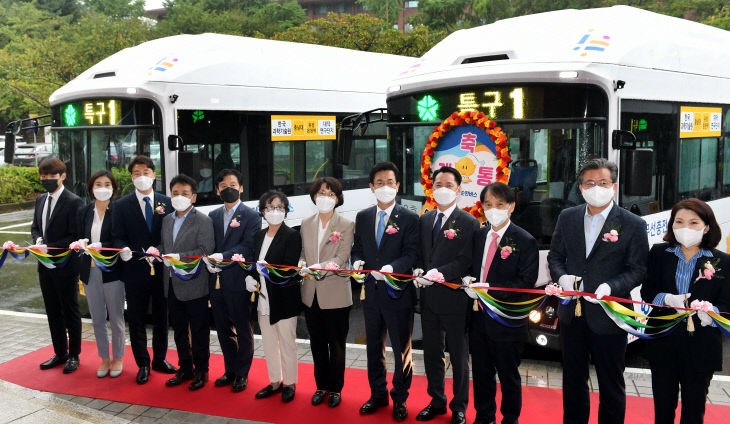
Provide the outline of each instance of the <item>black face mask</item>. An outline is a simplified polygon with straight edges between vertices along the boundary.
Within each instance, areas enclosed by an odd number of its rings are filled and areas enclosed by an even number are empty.
[[[220,196],[223,201],[227,203],[233,203],[239,200],[240,198],[240,194],[238,190],[231,187],[228,187],[220,191]]]
[[[51,193],[52,192],[59,188],[58,181],[60,180],[56,179],[48,179],[44,180],[41,180],[41,184],[47,192]]]

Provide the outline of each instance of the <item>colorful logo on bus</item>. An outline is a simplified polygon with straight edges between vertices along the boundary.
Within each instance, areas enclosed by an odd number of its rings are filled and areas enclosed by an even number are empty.
[[[403,75],[414,72],[418,70],[425,60],[423,58],[419,60],[419,61],[412,65],[408,68],[400,73],[399,75]]]
[[[151,75],[155,72],[164,72],[174,67],[174,66],[178,60],[177,58],[172,58],[170,59],[166,56],[161,59],[148,69],[147,76]]]
[[[581,51],[580,56],[587,56],[589,52],[603,52],[610,46],[610,36],[606,35],[599,36],[594,33],[595,29],[589,29],[580,39],[577,44],[573,49],[575,51]]]

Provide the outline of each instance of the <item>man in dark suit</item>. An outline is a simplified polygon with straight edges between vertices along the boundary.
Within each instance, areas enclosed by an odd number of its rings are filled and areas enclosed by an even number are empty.
[[[165,360],[168,345],[167,330],[167,307],[164,295],[162,278],[163,266],[160,262],[142,260],[138,257],[133,260],[131,251],[144,252],[150,247],[159,245],[162,220],[172,209],[170,198],[153,190],[156,175],[154,162],[148,157],[139,155],[132,159],[128,167],[136,190],[116,201],[113,212],[113,223],[112,236],[115,248],[125,249],[119,254],[124,262],[121,272],[125,287],[130,340],[135,360],[139,369],[136,380],[139,385],[148,382],[150,368],[163,373],[173,374],[177,369]],[[153,359],[151,362],[147,346],[145,319],[151,301],[153,323]]]
[[[411,342],[416,292],[409,284],[402,286],[402,290],[396,290],[388,286],[382,273],[374,271],[365,281],[365,297],[363,304],[366,332],[368,378],[372,396],[360,409],[360,414],[370,414],[389,404],[387,387],[385,361],[385,336],[389,334],[394,356],[394,373],[390,395],[394,402],[392,416],[397,421],[404,421],[407,416],[406,401],[412,378]],[[400,172],[392,162],[383,162],[375,165],[369,172],[370,187],[377,199],[377,205],[360,211],[356,217],[356,231],[351,256],[354,268],[406,274],[410,273],[418,257],[418,216],[394,202],[400,183]]]
[[[564,290],[578,290],[595,293],[597,299],[607,295],[629,298],[631,290],[645,279],[648,250],[648,241],[645,221],[613,203],[616,188],[617,168],[614,163],[602,158],[587,160],[579,170],[578,177],[581,193],[587,203],[561,211],[552,238],[548,260],[552,280],[557,281]],[[625,384],[623,374],[625,365],[626,333],[615,325],[593,298],[585,297],[560,306],[558,310],[563,361],[563,402],[565,423],[588,423],[590,408],[588,382],[590,357],[594,362],[599,384],[600,400],[598,421],[602,423],[623,423],[625,415]]]
[[[527,336],[527,318],[515,319],[500,317],[504,322],[499,322],[485,310],[474,310],[471,314],[469,329],[469,340],[472,362],[474,405],[477,412],[475,423],[496,423],[496,383],[495,374],[499,375],[502,396],[500,410],[503,416],[502,424],[518,424],[521,407],[521,380],[518,368]],[[508,186],[498,181],[485,187],[482,191],[480,197],[490,228],[480,228],[474,237],[471,277],[464,278],[500,287],[532,289],[538,277],[539,253],[537,243],[533,236],[509,220],[515,206],[515,194]],[[528,300],[528,295],[514,292],[494,291],[489,294],[498,300],[506,302],[522,302]],[[470,287],[465,292],[474,299],[478,297]]]
[[[79,262],[78,256],[71,253],[65,266],[58,268],[48,268],[39,261],[38,268],[39,280],[54,348],[54,356],[39,365],[44,370],[64,364],[63,373],[70,373],[78,369],[81,346],[81,316],[78,303],[78,284]],[[60,159],[50,157],[42,160],[39,165],[39,171],[41,183],[48,193],[39,196],[36,200],[34,217],[31,228],[31,233],[37,247],[43,248],[47,247],[68,248],[69,244],[77,239],[77,214],[82,205],[81,199],[70,191],[65,189],[63,183],[66,177],[66,166]],[[53,255],[62,254],[64,250],[54,249],[47,252]]]
[[[164,292],[167,299],[169,312],[179,359],[179,369],[174,376],[165,382],[167,386],[177,386],[186,381],[192,380],[188,387],[191,391],[201,389],[208,382],[209,361],[210,327],[208,314],[209,274],[201,263],[197,277],[188,276],[184,279],[174,274],[171,268],[164,271]],[[162,242],[158,250],[163,256],[165,265],[171,266],[168,258],[188,262],[193,261],[185,257],[205,255],[211,254],[215,246],[212,220],[206,214],[198,212],[193,206],[197,196],[197,182],[186,175],[178,175],[171,180],[170,185],[172,198],[171,203],[176,212],[168,215],[163,219],[161,238]]]
[[[469,383],[467,332],[467,316],[470,304],[467,297],[461,291],[438,285],[421,289],[421,314],[423,334],[424,361],[428,385],[428,393],[433,400],[417,415],[417,421],[427,421],[446,413],[445,376],[444,350],[447,343],[453,372],[453,398],[449,405],[452,412],[451,422],[455,424],[465,423],[465,414],[468,401]],[[442,274],[445,281],[459,282],[469,273],[472,260],[472,242],[474,233],[479,227],[478,221],[468,213],[458,208],[457,200],[461,190],[461,173],[452,167],[444,166],[433,172],[434,198],[439,207],[422,215],[419,222],[421,243],[420,267],[429,270],[424,277],[416,279],[416,284],[423,286],[433,286],[431,276],[437,273]],[[420,268],[415,274],[424,272]]]
[[[245,276],[244,270],[238,265],[224,270],[210,264],[207,269],[211,272],[210,285],[210,297],[218,338],[224,358],[225,374],[215,381],[216,386],[232,385],[232,392],[241,392],[246,388],[248,375],[253,357],[253,330],[250,320],[250,303],[244,282]],[[217,193],[225,204],[209,213],[213,223],[215,239],[215,254],[210,256],[219,261],[224,259],[229,260],[235,254],[240,254],[247,260],[253,260],[253,242],[255,233],[261,229],[261,216],[239,200],[243,189],[240,172],[233,169],[224,169],[217,175],[216,182]]]

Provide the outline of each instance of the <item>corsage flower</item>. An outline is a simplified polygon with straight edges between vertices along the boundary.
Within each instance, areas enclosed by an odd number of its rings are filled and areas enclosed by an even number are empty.
[[[240,227],[240,223],[238,220],[239,217],[237,216],[230,221],[229,226],[231,228],[235,228]]]
[[[609,242],[614,243],[618,241],[618,239],[619,233],[617,229],[613,229],[609,231],[611,232],[604,233],[602,240],[605,242]]]
[[[162,215],[166,214],[165,213],[165,206],[163,203],[159,202],[158,202],[156,207],[155,210],[155,214]]]
[[[333,243],[338,243],[341,237],[341,233],[332,229],[332,231],[329,237],[329,241]]]
[[[509,258],[513,252],[518,251],[515,244],[509,238],[505,238],[503,241],[504,245],[503,246],[499,246],[500,250],[500,256],[502,260]]]
[[[719,262],[719,258],[713,265],[708,259],[698,273],[698,277],[694,280],[697,281],[703,279],[711,280],[715,275],[716,272],[720,270],[719,267],[717,270],[715,267]],[[718,278],[722,278],[719,275]]]
[[[708,301],[703,301],[695,300],[691,302],[690,307],[691,309],[703,312],[714,312],[714,309],[712,303]]]
[[[399,231],[399,227],[391,220],[389,220],[385,232],[390,235],[395,234]]]

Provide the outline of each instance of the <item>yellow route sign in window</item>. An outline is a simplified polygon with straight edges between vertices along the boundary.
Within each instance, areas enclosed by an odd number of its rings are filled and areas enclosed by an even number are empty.
[[[336,116],[288,115],[271,115],[271,141],[278,141],[315,140],[336,140]]]
[[[721,136],[722,108],[698,107],[692,107],[682,106],[680,112],[680,138],[715,137]]]

